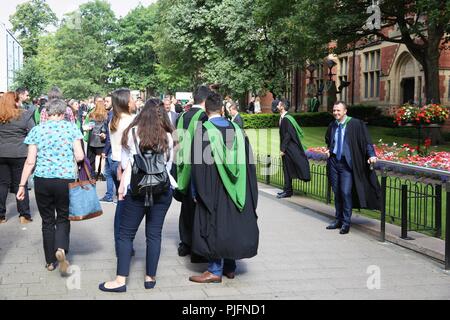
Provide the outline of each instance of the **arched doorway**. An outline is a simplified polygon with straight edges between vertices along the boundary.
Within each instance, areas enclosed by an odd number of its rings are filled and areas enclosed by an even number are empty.
[[[414,77],[413,76],[409,78],[403,78],[401,81],[402,100],[400,101],[404,104],[406,103],[410,103],[414,102],[415,81]]]
[[[408,51],[405,51],[400,54],[396,61],[394,73],[394,90],[391,103],[398,104],[402,104],[410,102],[420,103],[422,99],[421,90],[422,92],[422,73],[417,62]]]

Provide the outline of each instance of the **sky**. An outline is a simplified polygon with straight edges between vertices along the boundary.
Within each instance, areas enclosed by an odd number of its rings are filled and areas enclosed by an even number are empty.
[[[60,20],[64,14],[76,10],[79,6],[79,5],[90,1],[88,0],[48,0],[46,1],[54,12],[55,12]],[[111,3],[112,8],[118,17],[126,15],[130,10],[134,8],[140,3],[146,6],[152,3],[156,2],[156,0],[108,0],[109,3]],[[9,22],[9,16],[15,12],[17,5],[29,1],[27,0],[0,0],[1,4],[0,5],[1,8],[0,13],[0,22],[3,22],[7,27],[7,28],[11,29],[11,25]]]

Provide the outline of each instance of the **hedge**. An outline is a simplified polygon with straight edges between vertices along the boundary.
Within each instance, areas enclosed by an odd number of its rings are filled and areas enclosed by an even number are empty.
[[[251,129],[274,128],[279,127],[280,114],[240,114],[243,118],[244,122],[244,129]],[[301,126],[308,127],[327,127],[330,122],[334,120],[333,116],[327,112],[321,112],[317,113],[290,113],[297,121]]]

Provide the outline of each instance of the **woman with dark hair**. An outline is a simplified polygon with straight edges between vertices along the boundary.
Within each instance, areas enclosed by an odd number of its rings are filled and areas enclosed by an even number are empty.
[[[100,284],[99,289],[106,292],[126,292],[126,279],[129,275],[130,264],[132,253],[133,241],[143,218],[146,217],[146,237],[147,241],[146,268],[146,273],[144,285],[146,289],[153,289],[156,283],[156,274],[161,248],[161,237],[164,220],[172,200],[172,190],[178,186],[170,174],[173,158],[173,141],[170,133],[171,127],[167,127],[161,113],[161,102],[156,99],[150,99],[145,105],[141,112],[125,131],[122,140],[123,151],[122,163],[126,168],[119,189],[119,199],[124,200],[119,229],[117,275],[116,280]],[[139,153],[138,149],[143,154],[150,152],[154,154],[164,155],[167,174],[169,178],[171,187],[164,193],[153,196],[153,201],[146,207],[146,197],[132,195],[130,188],[134,156]]]
[[[0,100],[0,195],[0,224],[6,223],[6,201],[9,189],[14,193],[18,192],[21,174],[27,155],[27,146],[24,141],[29,131],[34,127],[33,114],[33,109],[26,111],[19,108],[18,104],[19,100],[15,92],[7,92]],[[19,213],[20,223],[25,224],[32,221],[30,213],[28,188],[26,188],[23,200],[17,200],[17,209]]]
[[[111,174],[117,191],[118,189],[124,167],[121,166],[122,148],[122,137],[125,130],[132,122],[135,118],[134,112],[136,108],[136,102],[129,89],[119,89],[114,91],[111,95],[113,110],[113,116],[109,124],[111,155],[111,162],[110,164]],[[114,237],[115,241],[116,255],[118,254],[118,248],[117,246],[121,212],[123,201],[118,200],[115,214],[114,227]]]

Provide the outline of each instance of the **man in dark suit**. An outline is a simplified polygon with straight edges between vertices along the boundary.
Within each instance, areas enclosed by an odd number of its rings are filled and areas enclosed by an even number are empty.
[[[239,111],[237,105],[233,103],[230,107],[230,109],[231,121],[234,122],[239,125],[239,127],[243,129],[244,125],[243,120],[239,113]]]
[[[164,101],[164,106],[165,110],[167,113],[171,123],[172,123],[173,127],[176,128],[176,124],[179,114],[174,111],[171,110],[172,106],[171,100],[169,98],[165,98]]]
[[[329,178],[335,195],[336,221],[327,227],[327,229],[341,229],[340,234],[346,234],[350,231],[352,209],[357,208],[380,209],[381,190],[373,166],[377,160],[375,152],[366,125],[360,120],[347,116],[347,107],[344,102],[338,101],[333,108],[333,114],[336,120],[329,125],[325,138],[328,148],[328,158],[327,169]]]
[[[285,184],[282,192],[277,195],[278,199],[291,197],[293,194],[292,179],[299,179],[305,181],[310,181],[310,166],[304,150],[304,146],[302,145],[303,131],[293,117],[287,113],[289,108],[284,100],[279,102],[278,109],[281,116],[280,119],[280,153],[282,158],[284,178]]]

